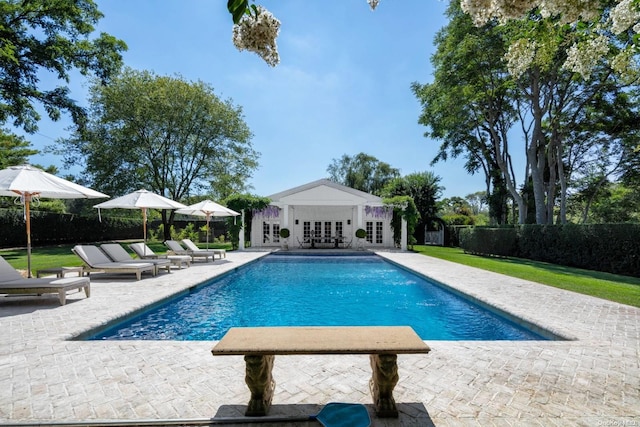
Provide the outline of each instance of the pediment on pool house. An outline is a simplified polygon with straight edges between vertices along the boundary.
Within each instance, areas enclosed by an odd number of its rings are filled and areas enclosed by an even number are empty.
[[[295,206],[362,206],[366,205],[373,206],[383,206],[382,199],[377,196],[336,183],[326,179],[321,179],[298,187],[268,196],[271,200],[271,205],[281,207],[286,205]]]

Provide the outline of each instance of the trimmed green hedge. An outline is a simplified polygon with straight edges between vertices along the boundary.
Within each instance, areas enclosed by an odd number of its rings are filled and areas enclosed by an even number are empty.
[[[459,234],[460,246],[467,252],[475,254],[486,254],[498,256],[514,256],[513,254],[517,252],[518,241],[517,230],[514,228],[466,228],[461,230]]]
[[[496,228],[480,227],[468,228],[460,231],[460,247],[470,253],[486,255],[518,257],[568,266],[631,276],[640,277],[640,224],[602,224],[582,225],[568,224],[566,225],[526,225],[510,228]]]
[[[115,240],[136,239],[142,237],[142,219],[135,219],[103,217],[101,223],[95,215],[90,217],[76,215],[31,211],[31,240],[33,246],[41,246],[68,243],[79,243]],[[5,248],[26,246],[26,227],[23,210],[0,210],[0,247]]]

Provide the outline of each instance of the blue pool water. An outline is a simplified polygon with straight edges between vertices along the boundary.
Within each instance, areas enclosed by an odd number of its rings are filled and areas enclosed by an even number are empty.
[[[269,255],[224,277],[214,280],[126,320],[120,322],[90,337],[93,340],[219,340],[230,327],[269,326],[353,326],[374,325],[378,326],[410,325],[423,340],[539,340],[544,338],[439,286],[373,255],[353,256],[317,256]]]

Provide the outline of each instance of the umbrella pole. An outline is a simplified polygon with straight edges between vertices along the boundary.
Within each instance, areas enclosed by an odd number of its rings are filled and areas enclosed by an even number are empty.
[[[28,193],[26,193],[24,198],[25,202],[25,207],[27,239],[27,277],[30,278],[32,277],[31,270],[31,246],[30,223],[30,207],[31,195]]]
[[[143,222],[143,237],[145,245],[146,243],[146,233],[147,235],[146,229],[147,217],[147,213],[146,208],[142,208]]]
[[[208,250],[209,240],[209,228],[210,214],[207,213],[206,218],[206,250]]]

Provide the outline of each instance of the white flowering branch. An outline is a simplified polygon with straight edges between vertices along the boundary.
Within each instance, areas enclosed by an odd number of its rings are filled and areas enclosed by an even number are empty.
[[[239,51],[247,50],[256,53],[271,66],[275,67],[280,61],[276,40],[279,34],[280,22],[272,13],[262,6],[253,4],[249,5],[249,0],[228,0],[227,5],[228,10],[231,14],[234,22],[232,39],[234,44]],[[375,10],[378,5],[380,0],[367,0],[371,10]]]
[[[594,66],[610,53],[610,40],[606,34],[618,35],[626,31],[640,33],[640,0],[618,0],[617,4],[607,10],[608,17],[605,13],[605,4],[599,0],[461,0],[461,8],[471,16],[476,25],[481,26],[494,19],[503,24],[510,20],[528,19],[531,12],[536,11],[544,18],[554,17],[559,25],[568,24],[577,27],[577,23],[587,23],[581,41],[574,43],[567,51],[567,59],[563,68],[581,75],[584,79],[588,79]],[[505,57],[510,72],[516,77],[522,74],[534,61],[536,50],[536,42],[531,40],[518,40],[509,49]],[[637,44],[637,38],[633,38],[630,44],[622,49],[618,54],[608,61],[612,69],[629,81],[637,78],[638,66],[634,59],[640,48]]]
[[[271,66],[276,66],[280,60],[276,42],[277,37],[279,33],[280,21],[276,18],[267,10],[260,6],[251,5],[253,7],[246,9],[250,12],[243,15],[233,27],[233,43],[239,51],[246,50],[256,53]]]

